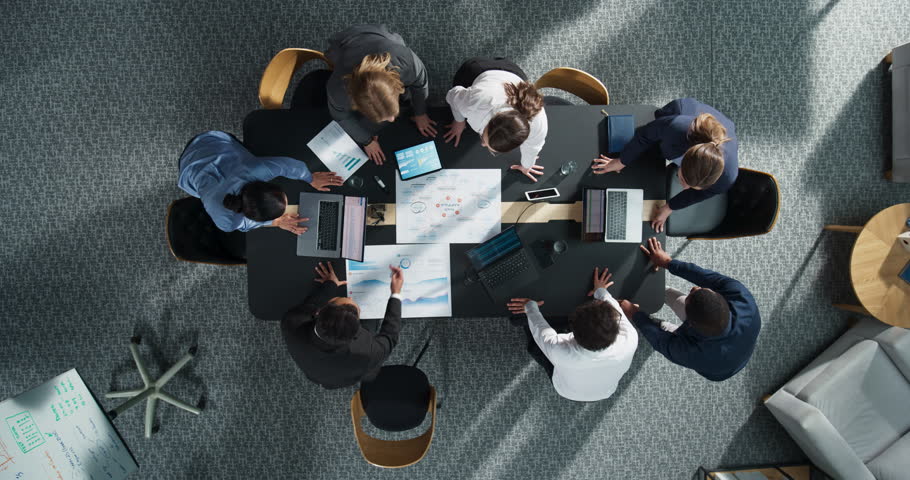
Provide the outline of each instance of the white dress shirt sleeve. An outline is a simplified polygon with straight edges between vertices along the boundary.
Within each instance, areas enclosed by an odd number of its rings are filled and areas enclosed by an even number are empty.
[[[558,334],[548,323],[542,315],[536,302],[532,301],[525,304],[525,311],[528,318],[529,329],[535,342],[548,359],[555,365],[557,365],[559,352],[567,349],[574,337],[570,334]]]
[[[548,131],[548,125],[545,111],[541,110],[530,122],[530,132],[528,138],[520,145],[521,159],[521,165],[525,168],[529,168],[535,164],[538,156],[545,143],[546,136]]]
[[[449,90],[446,96],[446,102],[450,105],[453,115],[455,121],[460,122],[465,121],[468,114],[468,109],[470,105],[471,93],[469,89],[461,86],[456,86]]]

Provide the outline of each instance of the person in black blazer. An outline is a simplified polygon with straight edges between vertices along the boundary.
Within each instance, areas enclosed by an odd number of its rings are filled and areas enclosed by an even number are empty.
[[[359,321],[359,307],[354,300],[346,296],[345,281],[339,281],[330,262],[320,262],[316,268],[316,277],[314,281],[321,284],[302,303],[287,312],[281,322],[281,329],[291,356],[308,379],[328,389],[342,388],[375,378],[384,362],[398,342],[401,316],[401,289],[404,281],[402,269],[391,266],[391,294],[381,328],[376,332],[378,325],[376,321]]]

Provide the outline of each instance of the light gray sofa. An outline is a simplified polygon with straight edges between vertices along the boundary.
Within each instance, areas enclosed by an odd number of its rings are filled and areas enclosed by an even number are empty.
[[[848,331],[804,369],[767,400],[765,404],[814,464],[836,480],[905,480],[910,478],[910,331],[901,328],[888,326],[873,319],[864,319]]]
[[[897,182],[910,182],[910,43],[893,49],[891,54],[892,64],[891,71],[892,95],[892,181]],[[907,476],[910,478],[910,471]]]

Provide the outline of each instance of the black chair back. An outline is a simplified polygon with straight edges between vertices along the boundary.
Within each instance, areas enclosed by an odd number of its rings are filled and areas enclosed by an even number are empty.
[[[750,169],[740,168],[737,179],[731,189],[727,192],[728,202],[727,212],[722,222],[714,229],[708,233],[690,236],[689,239],[715,239],[732,238],[765,234],[771,231],[776,222],[780,207],[780,191],[776,178],[770,174]]]
[[[245,234],[241,232],[224,232],[219,229],[205,210],[200,199],[193,197],[188,197],[172,202],[168,209],[166,228],[168,245],[173,255],[180,260],[225,265],[245,265]]]
[[[418,427],[425,418],[431,390],[427,376],[417,367],[406,365],[383,366],[376,378],[370,382],[365,382],[361,385],[360,394],[364,410],[371,423],[377,428],[388,431],[404,431]]]

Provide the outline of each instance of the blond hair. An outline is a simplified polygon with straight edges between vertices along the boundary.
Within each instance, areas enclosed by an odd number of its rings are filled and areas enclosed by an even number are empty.
[[[694,144],[684,153],[680,171],[683,179],[690,187],[707,188],[714,184],[722,175],[724,168],[724,157],[721,145],[732,140],[727,135],[726,129],[712,114],[704,113],[697,116],[690,125],[688,133],[688,140]]]
[[[371,121],[378,123],[389,117],[397,117],[399,112],[399,97],[405,90],[396,66],[390,65],[391,57],[389,53],[366,55],[345,79],[353,110],[359,111]]]

